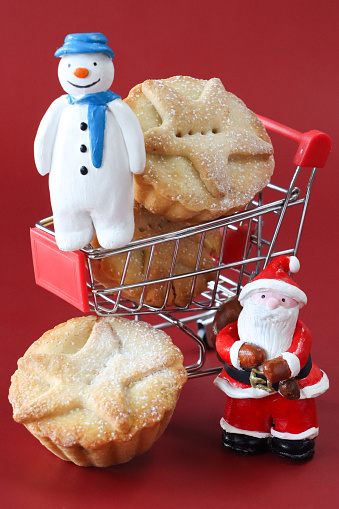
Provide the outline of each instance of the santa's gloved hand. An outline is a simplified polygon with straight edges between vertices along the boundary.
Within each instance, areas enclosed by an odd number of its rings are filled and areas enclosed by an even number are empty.
[[[264,362],[263,367],[263,372],[265,376],[272,384],[285,380],[289,379],[291,376],[291,372],[288,364],[286,360],[281,356]]]
[[[240,365],[243,369],[252,368],[256,367],[260,365],[265,361],[266,357],[266,353],[264,349],[256,345],[249,343],[244,343],[240,348],[238,353],[238,357]]]

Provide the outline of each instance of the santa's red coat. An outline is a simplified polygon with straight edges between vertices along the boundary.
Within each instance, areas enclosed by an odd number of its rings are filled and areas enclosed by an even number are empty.
[[[216,385],[228,395],[234,398],[261,398],[271,394],[261,389],[255,388],[235,380],[228,375],[224,368],[215,381]],[[296,357],[299,361],[301,370],[308,360],[310,353],[312,340],[310,332],[306,326],[298,319],[290,347],[285,351]],[[301,399],[316,397],[326,391],[329,385],[327,376],[317,365],[313,363],[311,370],[307,377],[297,381],[301,389],[300,394]],[[216,344],[217,352],[224,362],[233,367],[239,369],[239,365],[236,366],[232,364],[231,355],[231,347],[240,341],[238,331],[237,322],[233,322],[220,331],[217,337]],[[285,352],[280,353],[282,356]]]

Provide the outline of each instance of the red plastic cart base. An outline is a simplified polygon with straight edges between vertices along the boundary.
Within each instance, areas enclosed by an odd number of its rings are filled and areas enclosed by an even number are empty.
[[[60,251],[53,236],[37,228],[32,228],[30,232],[33,262],[36,284],[55,294],[83,312],[89,312],[88,294],[86,280],[85,256],[81,251],[66,252]]]

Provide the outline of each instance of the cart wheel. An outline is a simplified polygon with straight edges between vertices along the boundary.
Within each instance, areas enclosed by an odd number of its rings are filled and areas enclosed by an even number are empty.
[[[213,334],[212,329],[212,325],[214,320],[215,312],[213,311],[208,318],[200,319],[196,320],[198,330],[197,335],[201,338],[205,345],[207,349],[214,349],[215,347],[215,340],[213,343],[212,338]]]

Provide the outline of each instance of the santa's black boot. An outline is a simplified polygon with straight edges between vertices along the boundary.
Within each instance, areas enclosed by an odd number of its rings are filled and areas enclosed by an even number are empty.
[[[315,439],[290,440],[273,437],[271,443],[271,451],[279,455],[293,460],[297,460],[302,461],[311,459],[313,457],[315,450]]]
[[[222,436],[222,443],[225,447],[234,451],[239,454],[244,455],[251,455],[260,454],[266,451],[268,446],[268,438],[259,438],[251,436],[245,434],[231,433],[223,431]]]

